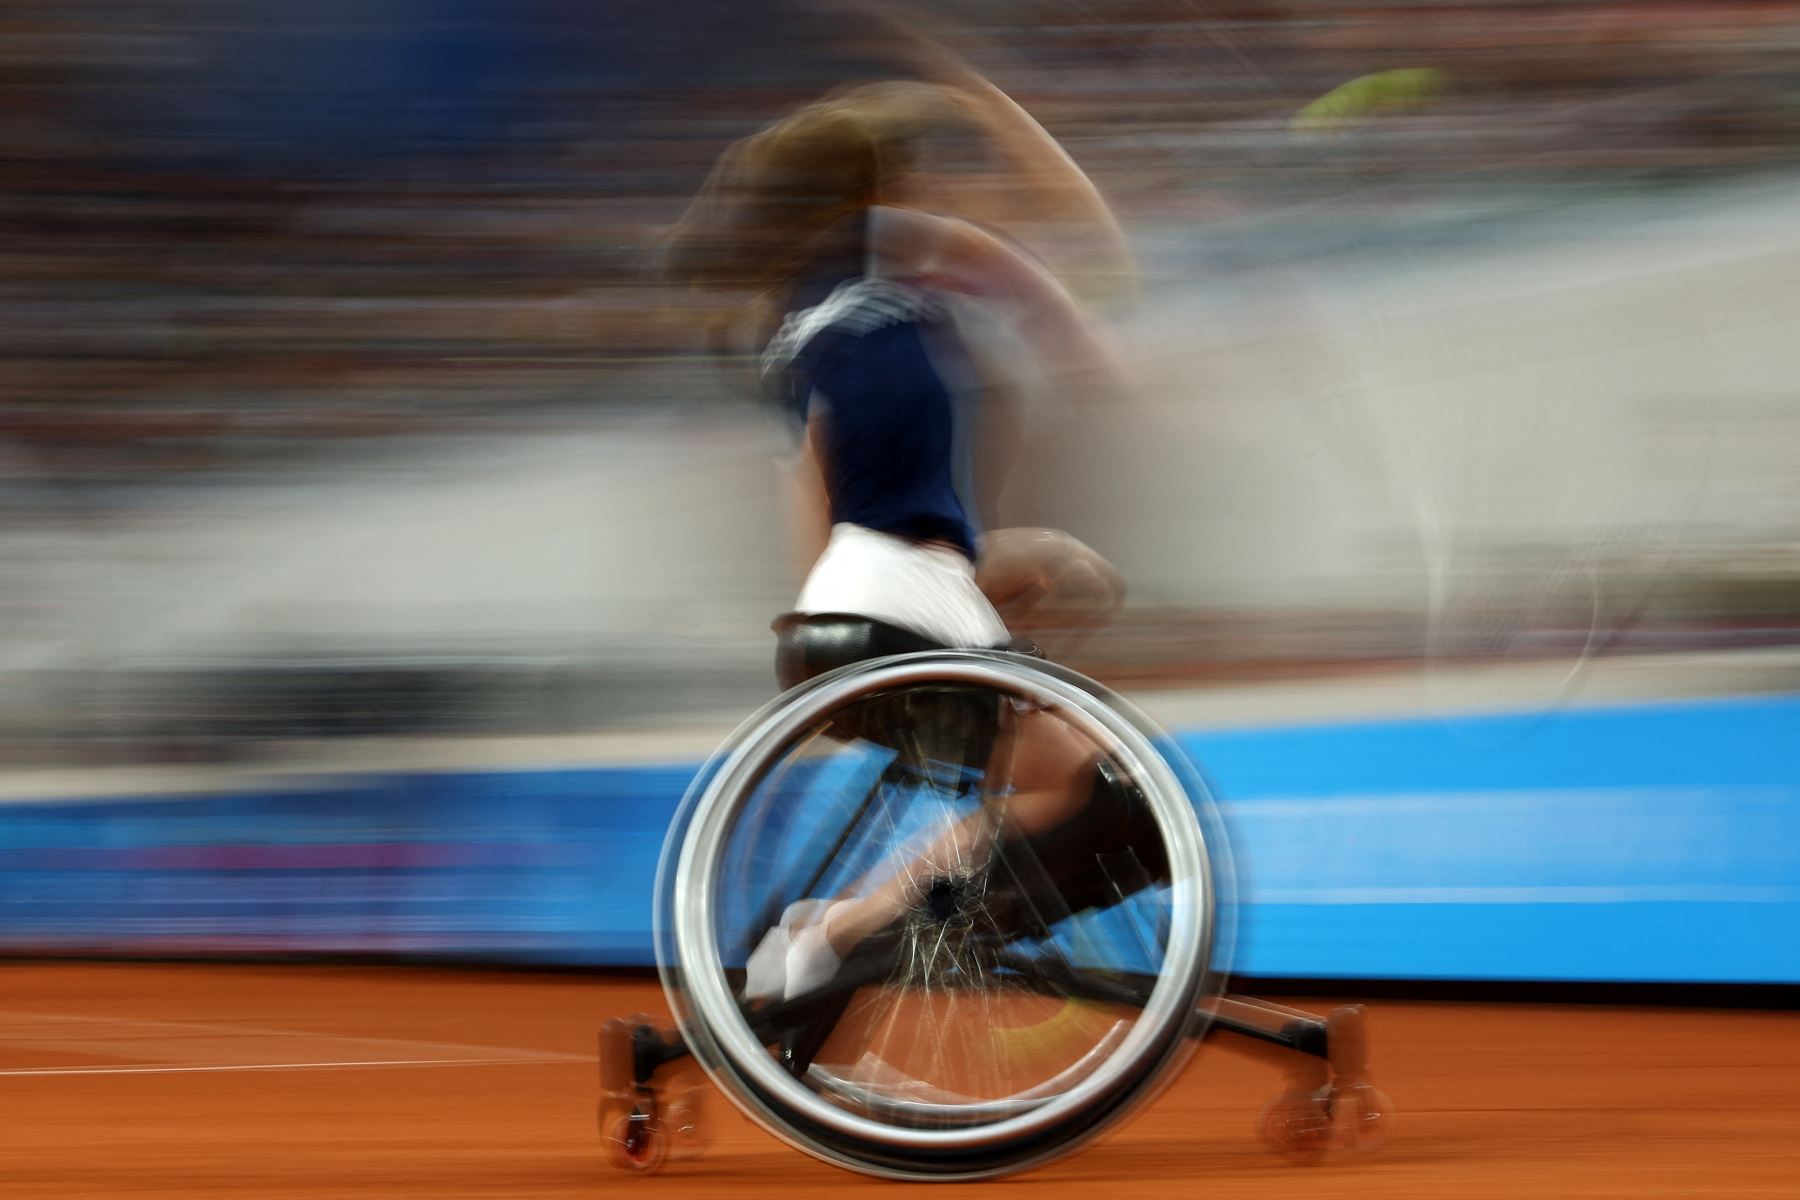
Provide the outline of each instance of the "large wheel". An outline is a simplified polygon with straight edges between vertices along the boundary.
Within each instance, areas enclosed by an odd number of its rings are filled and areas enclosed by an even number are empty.
[[[657,887],[657,956],[665,988],[687,1044],[719,1089],[752,1118],[803,1151],[856,1171],[897,1178],[977,1178],[1023,1169],[1077,1149],[1147,1099],[1178,1069],[1223,975],[1231,925],[1227,858],[1215,811],[1199,777],[1148,719],[1091,681],[1024,656],[980,652],[930,652],[856,664],[793,689],[746,722],[695,779],[666,842]],[[833,984],[775,1006],[742,999],[746,959],[792,901],[862,895],[903,870],[916,880],[910,903],[880,932],[849,953]],[[1090,744],[1099,767],[1094,799],[1062,828],[1027,839],[1005,830],[1005,783],[990,769],[1022,720],[1058,720]],[[986,830],[983,837],[945,836],[950,828]]]

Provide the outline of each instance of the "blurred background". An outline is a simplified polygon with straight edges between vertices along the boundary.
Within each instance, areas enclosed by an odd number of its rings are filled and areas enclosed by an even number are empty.
[[[136,2],[0,7],[4,383],[0,385],[0,732],[8,759],[73,762],[216,753],[247,738],[445,728],[583,729],[695,706],[730,712],[768,690],[766,622],[795,591],[776,495],[786,433],[759,405],[747,371],[704,334],[719,302],[658,286],[648,253],[724,145],[838,82],[901,72],[851,14],[803,5],[596,6],[549,0],[397,0],[309,5]],[[1041,3],[932,5],[951,41],[1047,124],[1114,202],[1151,275],[1143,302],[1113,319],[1146,368],[1150,401],[1131,410],[1033,408],[1007,522],[1067,527],[1122,565],[1133,592],[1128,618],[1081,656],[1103,678],[1352,662],[1792,643],[1800,602],[1800,407],[1793,394],[1800,221],[1789,198],[1800,169],[1800,10],[1783,3]],[[1399,73],[1395,97],[1320,107],[1315,101],[1375,72]]]
[[[0,2],[0,745],[8,795],[85,802],[102,793],[224,795],[235,783],[156,784],[148,765],[362,764],[369,739],[611,738],[603,757],[657,758],[654,732],[721,729],[773,690],[767,623],[795,593],[779,493],[789,434],[759,401],[726,305],[659,282],[650,252],[725,145],[835,84],[906,73],[856,12],[801,3],[604,5],[558,0],[78,0],[51,6]],[[1024,406],[1022,462],[1000,502],[1005,523],[1068,528],[1121,566],[1132,600],[1070,660],[1181,722],[1233,723],[1499,708],[1540,717],[1592,699],[1675,700],[1800,689],[1800,343],[1793,335],[1800,271],[1800,5],[1770,0],[1007,0],[921,4],[919,19],[1040,118],[1111,200],[1147,270],[1143,295],[1104,314],[1141,368],[1146,395],[1125,405],[1046,396]],[[7,823],[12,914],[22,921],[48,893],[48,850],[87,842],[96,809]],[[181,844],[256,841],[224,808],[223,826]],[[419,786],[361,782],[424,809]]]

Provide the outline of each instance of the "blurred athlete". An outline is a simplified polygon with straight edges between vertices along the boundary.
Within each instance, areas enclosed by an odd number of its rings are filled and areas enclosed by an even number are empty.
[[[978,455],[977,397],[994,395],[953,314],[972,304],[1024,342],[1059,385],[1096,398],[1116,397],[1130,387],[1122,364],[1073,295],[1070,282],[1093,294],[1131,287],[1132,263],[1116,223],[1092,184],[1035,121],[997,88],[939,51],[927,59],[940,82],[878,84],[842,91],[806,106],[726,150],[667,246],[670,272],[697,285],[746,291],[763,315],[763,385],[794,419],[803,443],[795,478],[795,522],[808,571],[795,608],[801,614],[855,614],[905,632],[915,647],[998,648],[1011,641],[1005,613],[1021,624],[1048,610],[1060,621],[1110,616],[1123,594],[1116,570],[1078,541],[1052,530],[1011,530],[980,537],[975,511],[978,469],[1002,472],[1008,445],[990,437]],[[1093,787],[1096,749],[1054,718],[1024,713],[996,751],[1009,793],[943,834],[922,856],[863,897],[794,903],[749,960],[749,997],[788,998],[826,983],[850,949],[920,901],[919,888],[946,864],[967,864],[1000,834],[1028,837],[1063,824],[1085,803]],[[981,213],[1026,213],[1075,231],[1063,278],[1007,239],[945,210],[959,202]],[[945,144],[979,145],[997,161],[998,172],[933,172],[928,154]]]

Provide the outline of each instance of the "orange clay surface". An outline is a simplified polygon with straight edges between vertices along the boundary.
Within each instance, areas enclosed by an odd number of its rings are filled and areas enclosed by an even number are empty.
[[[1291,1166],[1265,1152],[1252,1132],[1256,1111],[1281,1080],[1271,1065],[1233,1052],[1225,1038],[1208,1044],[1171,1091],[1094,1149],[1006,1182],[926,1186],[867,1180],[818,1163],[777,1142],[709,1094],[709,1151],[646,1179],[610,1169],[594,1132],[596,1028],[605,1016],[667,1011],[650,978],[350,968],[20,964],[0,966],[0,1196],[173,1198],[550,1197],[854,1197],[898,1192],[1066,1197],[1376,1197],[1800,1197],[1800,1014],[1772,1012],[1381,1002],[1370,1005],[1375,1077],[1399,1109],[1387,1147],[1373,1156],[1342,1155],[1316,1167]]]

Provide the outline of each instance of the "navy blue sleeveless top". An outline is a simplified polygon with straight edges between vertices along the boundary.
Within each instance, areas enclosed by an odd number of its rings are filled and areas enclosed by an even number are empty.
[[[763,374],[778,403],[804,426],[810,415],[819,412],[826,487],[833,523],[849,522],[882,532],[954,544],[973,560],[977,533],[965,497],[971,496],[972,389],[948,387],[940,369],[965,370],[944,305],[926,289],[868,275],[866,212],[815,262],[791,295],[787,318],[764,352]]]

